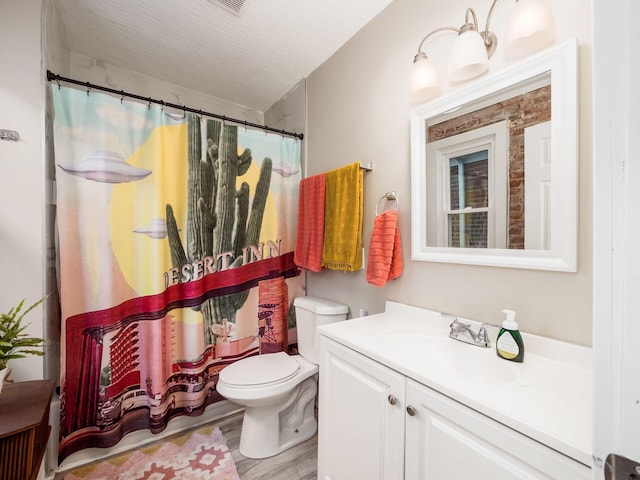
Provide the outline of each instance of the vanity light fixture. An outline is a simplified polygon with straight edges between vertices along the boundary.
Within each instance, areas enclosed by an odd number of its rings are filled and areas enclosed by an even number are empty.
[[[449,57],[448,76],[450,83],[461,83],[480,76],[488,70],[489,60],[497,48],[497,36],[489,30],[492,13],[498,0],[493,0],[485,24],[484,30],[480,32],[475,11],[468,7],[465,14],[465,22],[460,28],[452,27],[440,27],[428,33],[421,41],[410,74],[409,87],[412,104],[423,103],[439,95],[441,90],[436,69],[423,50],[426,41],[435,34],[444,31],[452,31],[458,34]],[[505,57],[510,58],[523,57],[542,49],[553,41],[555,34],[555,24],[551,10],[545,0],[516,0],[516,5],[509,17],[505,37]]]

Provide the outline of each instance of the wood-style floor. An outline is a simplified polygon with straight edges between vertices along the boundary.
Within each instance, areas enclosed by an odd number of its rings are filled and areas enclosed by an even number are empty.
[[[241,480],[315,480],[317,476],[317,435],[303,443],[276,456],[264,459],[256,460],[246,458],[239,453],[238,449],[242,419],[242,414],[240,413],[214,423],[220,428],[232,453]]]
[[[211,423],[220,427],[230,449],[241,480],[315,480],[317,476],[317,435],[301,444],[273,457],[257,460],[247,458],[241,455],[238,449],[243,416],[242,412]],[[62,480],[66,472],[61,472],[54,476],[55,480]]]

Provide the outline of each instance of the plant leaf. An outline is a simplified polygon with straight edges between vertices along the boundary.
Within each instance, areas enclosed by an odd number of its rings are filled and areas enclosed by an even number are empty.
[[[47,341],[41,338],[32,337],[25,333],[26,330],[30,324],[23,324],[22,322],[25,316],[44,301],[47,297],[45,296],[27,308],[23,311],[25,299],[23,299],[6,313],[0,314],[0,367],[6,367],[8,360],[12,359],[23,358],[29,355],[44,356],[43,350],[36,350],[32,347],[41,347],[47,344]]]
[[[44,352],[40,350],[22,350],[18,353],[16,353],[16,355],[20,355],[23,357],[27,354],[31,355],[42,356],[44,355]]]

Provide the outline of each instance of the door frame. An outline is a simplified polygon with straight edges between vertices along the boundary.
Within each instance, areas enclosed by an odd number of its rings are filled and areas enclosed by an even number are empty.
[[[604,479],[602,464],[610,452],[640,461],[640,358],[640,322],[637,315],[640,309],[640,233],[637,210],[640,205],[640,144],[638,111],[640,106],[640,95],[636,86],[640,68],[636,23],[640,15],[640,3],[636,0],[592,0],[593,64],[593,200],[594,270],[593,274],[594,424],[594,458],[593,479]]]

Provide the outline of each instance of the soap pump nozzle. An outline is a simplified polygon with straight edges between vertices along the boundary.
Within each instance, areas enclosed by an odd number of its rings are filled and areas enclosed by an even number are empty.
[[[504,329],[511,330],[518,330],[518,325],[516,321],[515,320],[515,311],[511,310],[505,310],[507,309],[501,311],[506,315],[506,319],[503,321],[502,326]]]

